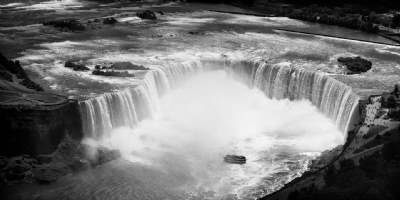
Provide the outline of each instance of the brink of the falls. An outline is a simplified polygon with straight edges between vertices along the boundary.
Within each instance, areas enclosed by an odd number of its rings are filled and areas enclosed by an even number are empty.
[[[260,89],[268,97],[273,99],[306,100],[310,101],[323,115],[332,120],[337,127],[346,135],[350,119],[357,104],[359,97],[353,93],[350,87],[334,79],[328,74],[300,69],[287,63],[272,64],[260,61],[205,60],[207,61],[194,62],[173,66],[167,66],[151,70],[137,86],[119,91],[108,93],[80,102],[80,109],[85,137],[101,137],[109,134],[113,128],[124,127],[134,127],[142,120],[152,117],[158,105],[159,98],[166,93],[180,84],[185,80],[199,71],[221,69],[225,70],[234,77],[243,82],[250,87],[254,87]]]

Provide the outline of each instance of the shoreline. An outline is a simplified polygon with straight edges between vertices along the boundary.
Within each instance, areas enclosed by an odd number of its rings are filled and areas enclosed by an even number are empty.
[[[367,40],[359,39],[355,39],[344,37],[339,36],[335,36],[324,34],[315,33],[311,33],[303,31],[292,30],[286,29],[285,29],[278,28],[273,30],[276,30],[286,32],[301,34],[308,35],[319,36],[336,39],[341,39],[353,41],[369,43],[374,44],[384,45],[398,47],[400,46],[400,42],[399,44],[392,44],[381,42],[376,42]]]
[[[377,42],[373,41],[360,39],[344,37],[331,35],[318,33],[312,33],[303,31],[299,31],[286,29],[275,29],[273,30],[278,30],[296,33],[300,33],[310,35],[314,35],[327,37],[340,39],[344,39],[354,41],[366,42],[370,43],[386,45],[393,46],[400,46],[400,40],[396,39],[385,34],[380,31],[376,33],[371,33],[373,34],[381,36],[394,42],[398,44],[393,44],[381,42]],[[215,12],[232,14],[247,15],[259,17],[280,17],[276,15],[276,14],[268,12],[264,12],[260,9],[257,9],[253,7],[250,7],[236,3],[225,3],[228,5],[239,8],[244,10],[248,10],[248,12],[244,12],[228,11],[212,9],[206,9],[204,10]],[[345,27],[336,25],[332,25],[321,23],[315,22],[311,22],[299,19],[293,19],[296,20],[307,22],[330,26],[337,26],[341,28],[347,28]],[[286,17],[290,19],[289,16],[285,15],[281,17]],[[353,30],[358,30],[360,29],[350,29]],[[363,32],[365,31],[360,30],[361,31]]]

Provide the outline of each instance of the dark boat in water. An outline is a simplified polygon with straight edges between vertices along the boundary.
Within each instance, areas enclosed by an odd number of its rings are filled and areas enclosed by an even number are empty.
[[[245,164],[246,162],[246,157],[242,156],[232,155],[227,155],[224,157],[224,161],[227,163],[234,164]]]

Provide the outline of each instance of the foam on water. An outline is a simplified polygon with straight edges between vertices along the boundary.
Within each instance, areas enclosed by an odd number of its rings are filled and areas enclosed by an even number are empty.
[[[196,13],[197,12],[191,13],[189,17],[185,14],[176,14],[174,13],[173,15],[169,14],[166,15],[167,20],[169,20],[165,23],[173,25],[178,25],[182,26],[182,25],[186,26],[190,25],[191,26],[200,26],[205,23],[211,23],[216,19],[212,18],[194,18],[197,16]],[[201,12],[199,12],[199,14],[204,14]]]
[[[377,48],[376,47],[376,51],[378,51],[378,52],[383,54],[388,53],[386,54],[391,54],[395,55],[400,56],[400,49],[399,47],[395,47],[383,46],[385,47]]]
[[[24,6],[20,7],[20,8],[28,10],[51,10],[60,11],[73,8],[79,8],[83,7],[85,3],[84,1],[74,0],[52,0],[50,1],[42,2],[35,4]]]
[[[4,4],[0,4],[0,8],[8,8],[21,6],[26,4],[22,3],[16,2],[18,3],[12,3]]]
[[[122,17],[117,19],[119,21],[117,22],[126,23],[138,23],[142,21],[143,20],[138,17]]]

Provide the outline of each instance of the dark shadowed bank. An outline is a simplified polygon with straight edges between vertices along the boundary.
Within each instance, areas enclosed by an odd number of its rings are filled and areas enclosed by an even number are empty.
[[[7,199],[2,189],[6,187],[18,184],[31,183],[47,184],[55,181],[60,177],[73,172],[78,172],[111,161],[121,156],[118,150],[112,150],[99,146],[93,146],[81,144],[83,136],[81,115],[79,109],[78,102],[62,96],[45,92],[42,87],[31,80],[18,61],[9,60],[0,53],[0,127],[1,131],[0,136],[0,199]]]

